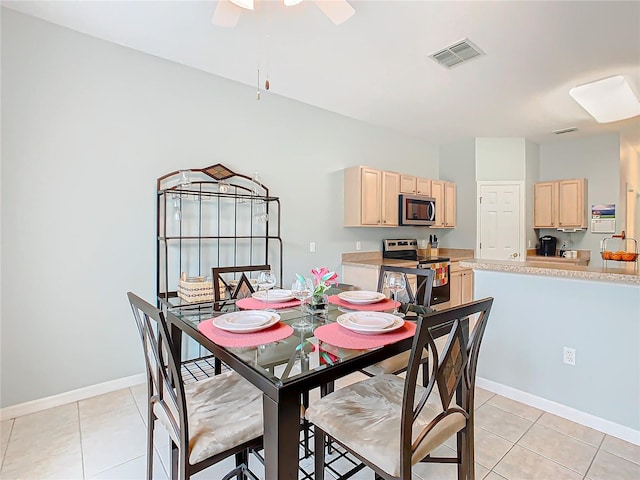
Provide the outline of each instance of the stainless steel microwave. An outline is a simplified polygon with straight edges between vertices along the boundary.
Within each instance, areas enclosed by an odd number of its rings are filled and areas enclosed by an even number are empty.
[[[436,210],[435,205],[435,198],[419,195],[411,195],[401,194],[399,197],[399,225],[406,225],[429,226],[435,223]]]

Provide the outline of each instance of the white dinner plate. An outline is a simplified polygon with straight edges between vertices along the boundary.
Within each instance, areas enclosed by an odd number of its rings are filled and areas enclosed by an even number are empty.
[[[401,328],[404,324],[404,320],[401,318],[394,315],[380,312],[358,312],[354,313],[349,313],[341,315],[337,317],[337,322],[342,326],[357,333],[369,335],[379,334],[391,332]],[[392,323],[385,327],[373,326],[362,326],[362,317],[360,320],[360,324],[354,323],[352,318],[354,315],[358,316],[363,315],[368,315],[377,316],[382,315],[386,317],[392,317]]]
[[[368,291],[346,291],[338,294],[339,298],[349,303],[356,304],[370,304],[378,302],[386,298],[384,294],[378,292]]]
[[[383,329],[391,326],[394,322],[396,317],[391,314],[376,312],[357,312],[347,316],[347,321],[360,328],[374,329]]]
[[[296,298],[292,295],[291,290],[276,289],[274,290],[269,290],[268,295],[268,303],[279,303],[288,301]],[[252,294],[252,297],[264,302],[267,302],[267,296],[266,291],[260,290]]]
[[[212,321],[214,326],[220,329],[236,333],[249,333],[259,331],[270,327],[279,322],[280,317],[277,313],[258,310],[247,310],[245,311],[240,311],[227,313],[214,318]]]

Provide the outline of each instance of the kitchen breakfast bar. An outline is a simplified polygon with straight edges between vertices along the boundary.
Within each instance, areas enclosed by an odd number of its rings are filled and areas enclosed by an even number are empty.
[[[640,445],[640,277],[637,271],[612,268],[573,266],[552,266],[542,263],[481,260],[460,261],[460,267],[474,269],[474,298],[495,297],[491,323],[485,335],[478,367],[478,386]],[[565,364],[563,354],[565,348],[574,349],[575,365]]]

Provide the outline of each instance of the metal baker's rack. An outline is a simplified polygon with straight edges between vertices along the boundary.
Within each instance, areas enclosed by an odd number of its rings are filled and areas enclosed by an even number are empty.
[[[636,239],[631,237],[627,237],[625,231],[622,231],[620,235],[613,235],[604,239],[602,243],[601,254],[605,267],[608,267],[610,261],[617,262],[634,263],[634,270],[638,271],[638,243]]]

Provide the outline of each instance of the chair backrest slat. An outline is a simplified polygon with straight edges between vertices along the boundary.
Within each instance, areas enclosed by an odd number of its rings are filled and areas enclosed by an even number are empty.
[[[183,381],[180,373],[179,362],[176,358],[170,338],[167,324],[163,313],[134,294],[129,292],[128,297],[141,337],[147,370],[149,395],[152,399],[149,406],[161,420],[176,444],[181,444],[188,436],[187,416]]]
[[[268,271],[271,269],[270,265],[252,265],[224,267],[213,267],[212,272],[214,299],[214,310],[219,311],[227,300],[232,301],[250,296],[255,291],[247,275],[250,272]],[[240,274],[237,285],[232,287],[229,279],[224,277],[225,274]],[[221,292],[221,285],[225,293],[224,299]]]
[[[422,306],[430,306],[433,283],[435,272],[429,268],[417,268],[383,265],[380,269],[377,288],[377,292],[383,292],[385,285],[385,280],[387,273],[395,272],[403,274],[407,285],[406,290],[408,299],[408,303],[414,304],[417,300],[417,293],[424,291],[424,297]],[[415,293],[412,289],[409,282],[408,275],[413,275],[417,276],[417,283]]]
[[[487,298],[419,317],[406,374],[402,412],[401,439],[402,454],[401,477],[411,471],[411,457],[420,442],[437,422],[433,422],[416,435],[412,430],[414,422],[419,416],[436,384],[438,388],[442,410],[440,419],[459,411],[468,419],[473,417],[473,393],[479,350],[494,298]],[[415,398],[418,372],[422,357],[422,353],[425,348],[429,349],[432,368],[429,383],[417,402]],[[447,340],[442,351],[438,353],[432,331],[447,332]],[[473,331],[468,334],[469,319],[475,315],[479,315]],[[459,388],[461,393],[460,397],[455,396]],[[455,405],[450,403],[456,397]],[[411,442],[414,435],[418,439]]]

